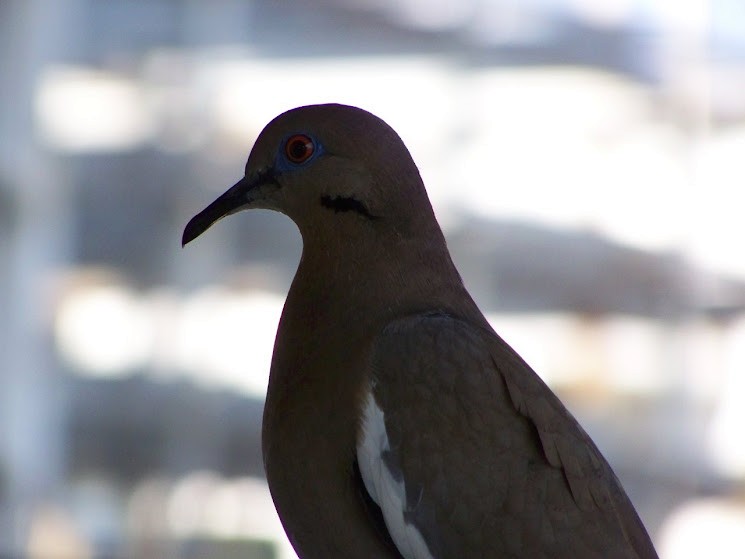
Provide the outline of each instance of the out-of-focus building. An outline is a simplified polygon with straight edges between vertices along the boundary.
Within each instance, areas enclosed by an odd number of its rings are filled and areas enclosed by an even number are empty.
[[[689,2],[536,0],[438,1],[315,0],[299,3],[227,0],[215,2],[32,0],[0,3],[0,408],[0,555],[47,558],[53,550],[67,557],[292,557],[264,484],[260,448],[261,410],[276,324],[302,245],[289,219],[259,211],[223,222],[183,252],[179,237],[186,220],[240,176],[250,146],[266,121],[296,105],[333,101],[359,105],[385,118],[402,136],[418,163],[463,279],[497,329],[565,399],[617,470],[665,558],[698,557],[716,539],[719,558],[745,553],[745,504],[739,496],[745,473],[745,447],[740,439],[745,393],[745,274],[739,241],[745,234],[737,192],[745,181],[745,95],[745,9],[738,0],[698,0]]]

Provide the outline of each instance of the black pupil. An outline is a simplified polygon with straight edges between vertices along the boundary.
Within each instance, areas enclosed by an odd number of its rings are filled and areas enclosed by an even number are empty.
[[[289,149],[289,152],[292,159],[299,160],[304,159],[308,154],[310,147],[307,141],[301,140],[299,139],[292,142]]]

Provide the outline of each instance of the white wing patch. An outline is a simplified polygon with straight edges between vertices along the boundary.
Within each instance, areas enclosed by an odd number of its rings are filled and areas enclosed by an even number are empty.
[[[404,482],[395,480],[383,460],[383,452],[390,449],[389,442],[384,423],[384,414],[377,404],[370,390],[364,402],[361,431],[357,444],[357,457],[361,475],[367,491],[381,509],[386,526],[396,546],[405,559],[434,559],[423,537],[414,525],[406,522],[404,518],[406,499]]]

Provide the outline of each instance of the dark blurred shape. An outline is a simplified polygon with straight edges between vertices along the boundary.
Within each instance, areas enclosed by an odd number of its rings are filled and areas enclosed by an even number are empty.
[[[567,311],[597,315],[619,313],[658,318],[672,319],[694,314],[721,314],[717,309],[726,309],[735,313],[745,309],[745,281],[725,277],[696,267],[681,255],[671,252],[652,252],[616,243],[598,234],[586,231],[561,230],[523,222],[470,219],[448,236],[448,243],[465,277],[479,278],[478,292],[484,299],[481,303],[494,312],[522,313]]]
[[[69,441],[69,469],[72,476],[101,471],[124,483],[131,484],[154,472],[166,471],[176,476],[197,470],[211,470],[227,476],[264,476],[260,448],[260,433],[263,402],[224,391],[204,390],[187,383],[156,382],[139,375],[119,380],[98,381],[77,377],[68,377],[68,388],[72,396]]]

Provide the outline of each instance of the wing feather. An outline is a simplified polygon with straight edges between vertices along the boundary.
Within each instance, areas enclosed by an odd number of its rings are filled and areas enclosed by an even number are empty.
[[[434,557],[499,557],[652,558],[656,556],[648,535],[610,467],[585,432],[557,398],[513,350],[494,333],[441,313],[402,318],[388,325],[376,339],[371,365],[370,394],[380,411],[387,439],[386,467],[400,475],[406,511],[403,520],[415,528]]]

